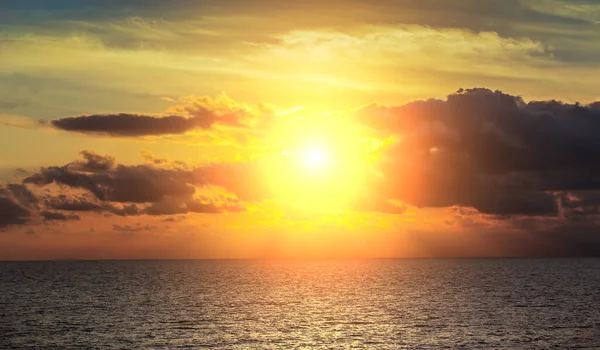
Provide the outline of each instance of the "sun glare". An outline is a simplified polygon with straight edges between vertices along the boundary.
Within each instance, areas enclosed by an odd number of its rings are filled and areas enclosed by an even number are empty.
[[[279,148],[278,155],[265,160],[265,174],[270,188],[278,201],[296,209],[327,212],[347,209],[363,188],[365,177],[370,168],[368,157],[370,151],[361,141],[362,134],[355,124],[343,118],[326,116],[292,121],[272,133],[273,144]]]
[[[302,160],[304,165],[308,170],[313,171],[322,171],[326,169],[330,161],[328,153],[324,148],[318,147],[310,147],[303,152],[302,156]]]

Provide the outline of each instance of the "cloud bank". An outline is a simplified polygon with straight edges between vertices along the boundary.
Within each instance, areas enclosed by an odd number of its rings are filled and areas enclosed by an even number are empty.
[[[394,140],[379,150],[379,158],[373,165],[378,175],[366,178],[365,189],[350,209],[401,216],[414,208],[452,208],[454,214],[446,221],[446,226],[486,232],[513,232],[505,237],[495,233],[494,239],[506,246],[519,244],[514,232],[530,234],[529,251],[535,251],[532,242],[545,242],[539,253],[600,255],[600,235],[595,233],[600,225],[600,166],[596,161],[600,156],[600,107],[598,103],[584,104],[555,101],[530,101],[498,91],[478,88],[457,91],[443,99],[420,100],[396,106],[369,105],[359,108],[349,117],[367,129],[370,136]],[[81,159],[62,166],[45,167],[25,178],[22,183],[3,186],[0,193],[0,228],[40,220],[47,222],[78,221],[85,212],[119,216],[160,215],[170,222],[188,213],[222,214],[245,211],[248,203],[274,199],[258,161],[222,163],[193,166],[145,155],[146,165],[120,165],[114,157],[82,150]],[[147,135],[153,129],[136,122],[129,124],[130,116],[126,114],[117,135]],[[255,118],[216,119],[210,122],[245,128],[259,127]],[[58,186],[62,194],[39,194],[34,190]],[[113,228],[118,231],[143,231],[147,228],[118,225]],[[203,194],[206,188],[218,188],[220,195]],[[161,126],[160,132],[182,131]],[[106,130],[112,127],[98,125],[95,130]],[[86,116],[79,120],[87,124]]]

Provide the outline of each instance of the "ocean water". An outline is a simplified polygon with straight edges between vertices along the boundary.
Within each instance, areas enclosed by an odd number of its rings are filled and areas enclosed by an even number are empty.
[[[600,259],[417,259],[413,260],[233,261],[100,261],[78,262],[0,262],[0,349],[166,349],[189,348],[252,349],[442,349],[446,348],[497,349],[600,348]]]

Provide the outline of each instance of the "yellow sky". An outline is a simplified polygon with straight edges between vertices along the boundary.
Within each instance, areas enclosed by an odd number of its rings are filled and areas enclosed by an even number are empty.
[[[562,231],[564,222],[555,220],[578,210],[588,210],[586,195],[568,193],[579,186],[561,187],[543,171],[568,172],[557,177],[563,181],[577,179],[583,166],[583,149],[592,149],[594,124],[561,119],[577,111],[574,102],[582,102],[589,116],[597,112],[591,103],[598,97],[600,6],[589,3],[569,4],[559,0],[513,1],[485,6],[479,2],[401,1],[320,3],[286,4],[274,1],[258,2],[154,2],[127,6],[92,1],[86,6],[59,1],[52,4],[35,2],[9,5],[0,15],[0,175],[7,206],[13,205],[2,229],[19,232],[21,236],[0,235],[7,248],[0,250],[0,257],[155,257],[291,257],[314,256],[369,257],[509,254],[516,245],[509,236],[535,225]],[[38,199],[25,203],[24,194],[7,183],[21,184]],[[507,233],[499,238],[483,239],[475,233],[487,230]],[[543,138],[557,155],[553,163],[542,153]],[[528,101],[554,99],[566,103],[537,105]],[[545,112],[561,125],[545,124]],[[158,249],[169,241],[171,255]],[[483,87],[491,90],[459,90]],[[85,210],[73,206],[85,202]]]

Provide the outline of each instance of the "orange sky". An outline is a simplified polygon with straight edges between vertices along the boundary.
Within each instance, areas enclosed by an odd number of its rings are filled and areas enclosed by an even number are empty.
[[[245,2],[213,0],[133,3],[129,6],[92,1],[85,6],[64,2],[25,1],[0,11],[0,259],[271,258],[600,255],[600,238],[597,234],[600,182],[595,160],[600,154],[600,107],[593,103],[597,97],[599,5],[555,0],[511,1],[483,6],[478,1],[401,1],[320,3],[286,4],[277,1]]]

